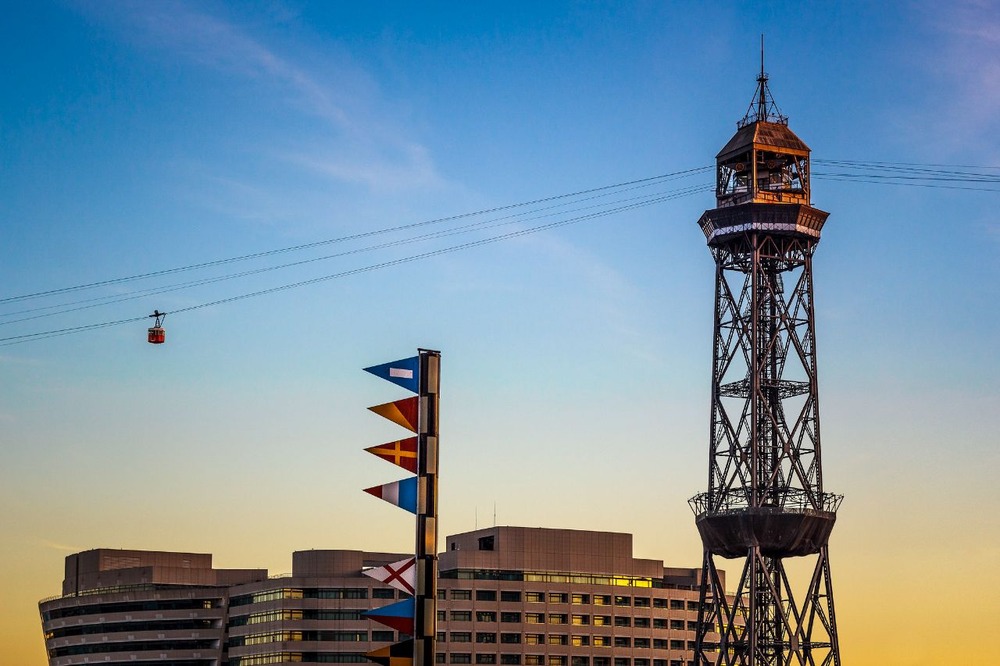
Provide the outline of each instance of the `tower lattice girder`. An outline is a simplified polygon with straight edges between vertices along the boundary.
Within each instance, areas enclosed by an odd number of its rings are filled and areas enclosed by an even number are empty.
[[[697,663],[736,666],[841,666],[827,545],[841,497],[824,491],[821,457],[812,259],[828,214],[810,206],[809,149],[791,130],[772,102],[762,70],[756,98],[734,136],[717,157],[717,208],[705,212],[699,221],[716,264],[708,489],[690,500],[705,550],[696,651]],[[735,591],[725,591],[716,563],[718,557],[743,561]]]

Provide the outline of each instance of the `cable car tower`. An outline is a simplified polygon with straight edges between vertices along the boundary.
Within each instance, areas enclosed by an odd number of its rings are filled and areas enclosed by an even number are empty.
[[[821,461],[812,259],[828,214],[810,206],[810,150],[792,131],[774,103],[763,68],[763,49],[756,93],[735,134],[717,156],[717,207],[706,211],[698,221],[716,264],[708,490],[690,499],[704,550],[695,663],[738,666],[803,665],[841,666],[827,544],[842,496],[825,492]],[[735,591],[727,594],[716,565],[719,557],[743,562]],[[786,572],[786,560],[800,557],[812,574],[803,580]]]

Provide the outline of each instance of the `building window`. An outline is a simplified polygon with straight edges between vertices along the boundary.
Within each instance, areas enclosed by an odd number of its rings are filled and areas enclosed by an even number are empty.
[[[472,664],[471,654],[469,653],[452,653],[450,661],[453,664]]]
[[[664,650],[668,649],[668,643],[666,639],[653,639],[653,649],[660,649]]]
[[[671,610],[684,610],[684,600],[671,599],[669,602]]]
[[[547,641],[549,645],[568,645],[568,636],[560,634],[549,634]]]
[[[516,666],[521,664],[521,654],[500,654],[500,664],[508,666]]]
[[[493,551],[495,548],[495,537],[491,535],[492,536],[480,537],[478,540],[478,544],[479,550],[484,551]]]
[[[633,644],[635,648],[650,648],[650,639],[646,638],[640,638],[636,637],[634,640]],[[633,666],[639,666],[638,664]]]
[[[451,616],[450,614],[451,621],[462,622],[472,622],[472,611],[451,611]]]
[[[594,595],[593,600],[594,605],[611,605],[611,599],[610,595]]]
[[[684,620],[672,619],[670,622],[670,628],[676,630],[685,630],[685,624]]]
[[[653,666],[668,666],[667,661],[668,660],[662,659],[653,659]]]
[[[572,638],[572,645],[576,647],[590,646],[590,637],[587,635],[573,635]]]
[[[545,594],[541,592],[525,592],[525,601],[531,603],[543,603],[545,600]]]
[[[436,653],[435,656],[435,663],[438,664],[442,664],[446,663],[446,657],[445,653]]]
[[[493,632],[476,632],[476,643],[497,643],[497,634]]]
[[[610,666],[610,657],[593,657],[593,666]]]
[[[450,635],[450,642],[455,643],[467,643],[471,642],[471,632],[452,632]]]
[[[476,664],[496,664],[496,655],[491,653],[482,654],[478,653],[476,655]]]
[[[549,666],[566,666],[566,656],[560,655],[549,655],[548,662]]]
[[[664,598],[653,598],[653,608],[668,608],[668,600]]]
[[[690,650],[695,650],[696,648],[696,642],[694,641],[687,641],[687,649]]]
[[[601,615],[593,615],[593,622],[594,626],[606,626],[611,624],[611,616]]]
[[[675,650],[682,650],[686,647],[683,640],[670,640],[670,649]]]
[[[544,662],[544,655],[525,655],[524,658],[525,666],[543,666]]]
[[[687,601],[687,610],[692,611],[696,611],[699,609],[698,602],[696,601]]]
[[[670,662],[670,666],[684,666],[684,664],[683,660],[671,660]]]
[[[647,608],[650,607],[650,598],[646,597],[635,597],[633,601],[634,608],[635,607]],[[638,666],[637,664],[633,666]]]
[[[590,625],[590,615],[572,615],[571,621],[573,625]]]
[[[445,600],[447,591],[443,589],[438,589],[437,592],[437,599],[440,600]]]
[[[521,634],[517,633],[501,633],[500,638],[500,642],[506,644],[517,644],[521,643]]]
[[[395,598],[395,590],[391,589],[372,589],[372,599],[391,599]]]
[[[441,610],[437,610],[437,621],[442,622],[446,621],[446,611]]]
[[[631,618],[627,616],[614,616],[614,626],[619,627],[626,627],[631,626]]]
[[[614,596],[614,604],[617,606],[631,606],[631,597],[627,596],[619,595]]]
[[[447,640],[446,636],[446,632],[441,631],[437,631],[439,632],[436,632],[436,640],[439,642],[446,642]]]
[[[548,615],[548,623],[553,624],[567,624],[568,618],[566,614],[552,613]]]
[[[649,666],[649,660],[646,658],[637,658],[633,660],[633,666]]]
[[[572,594],[572,603],[580,605],[583,604],[590,604],[590,595],[586,594]]]
[[[497,595],[496,591],[490,590],[476,590],[476,601],[497,601]]]
[[[662,618],[655,618],[652,620],[654,629],[667,629],[667,620]]]
[[[521,623],[521,612],[500,612],[500,621],[507,623]]]
[[[497,620],[497,616],[496,612],[488,611],[476,611],[476,622],[488,622],[495,623]]]
[[[564,593],[548,593],[548,603],[568,603],[568,594]]]
[[[380,631],[376,630],[371,632],[371,640],[374,642],[391,642],[395,640],[395,636],[393,631]]]
[[[640,617],[635,617],[634,620],[634,626],[638,628],[650,628],[650,618]]]
[[[626,636],[616,636],[614,639],[614,647],[619,648],[630,647],[630,638]]]
[[[611,647],[611,641],[610,637],[606,636],[593,636],[593,646],[598,647]]]
[[[614,660],[614,666],[630,666],[630,659],[628,658],[616,657]]]
[[[472,591],[467,589],[455,589],[451,591],[451,596],[452,600],[472,600]]]
[[[529,633],[525,635],[525,643],[531,645],[538,645],[544,643],[544,634],[539,634]]]
[[[500,591],[500,602],[521,602],[521,592],[517,591]]]
[[[687,630],[690,631],[697,631],[698,627],[698,623],[695,621],[688,621],[687,624]]]
[[[540,624],[544,623],[545,617],[544,613],[525,613],[525,622],[531,624]]]
[[[589,658],[585,656],[573,656],[571,659],[571,666],[589,666]]]

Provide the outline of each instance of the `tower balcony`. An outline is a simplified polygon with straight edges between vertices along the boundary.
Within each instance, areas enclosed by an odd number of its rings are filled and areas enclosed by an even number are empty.
[[[829,214],[825,212],[803,204],[771,203],[747,203],[738,205],[706,210],[698,222],[710,246],[722,244],[731,238],[751,232],[765,232],[778,235],[793,235],[809,237],[818,240],[823,226]]]
[[[803,490],[783,490],[781,504],[750,506],[743,491],[733,491],[726,493],[702,493],[692,498],[689,503],[696,516],[696,523],[705,548],[713,554],[728,558],[744,557],[753,547],[759,547],[763,555],[770,557],[797,557],[815,554],[828,543],[843,496],[830,493],[808,493]],[[815,505],[810,496],[817,500]]]

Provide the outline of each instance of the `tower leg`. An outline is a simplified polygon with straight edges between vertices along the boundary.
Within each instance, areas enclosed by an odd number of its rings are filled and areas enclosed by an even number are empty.
[[[841,666],[828,553],[825,545],[816,556],[806,592],[796,597],[782,558],[768,557],[755,547],[745,556],[737,588],[733,594],[727,594],[711,553],[705,552],[702,571],[698,632],[696,639],[695,662],[700,666]]]

